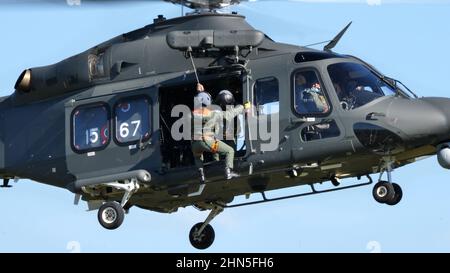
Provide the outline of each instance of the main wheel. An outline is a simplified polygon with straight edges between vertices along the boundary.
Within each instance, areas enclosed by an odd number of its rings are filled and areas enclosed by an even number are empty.
[[[209,247],[213,244],[215,238],[215,234],[214,230],[211,225],[208,224],[204,229],[201,234],[197,234],[203,224],[202,222],[195,224],[190,231],[189,236],[190,241],[193,247],[203,250]]]
[[[390,183],[385,181],[381,181],[376,184],[375,185],[372,192],[374,198],[377,202],[385,204],[386,203],[394,198],[395,194],[394,186]]]
[[[387,204],[392,206],[397,204],[401,201],[403,193],[401,188],[398,184],[394,183],[393,182],[394,193],[395,193],[393,198],[392,199],[387,201],[386,204]]]
[[[98,220],[99,222],[104,228],[109,229],[115,229],[119,227],[123,222],[124,218],[124,210],[119,203],[115,202],[106,202],[99,208],[98,213]]]

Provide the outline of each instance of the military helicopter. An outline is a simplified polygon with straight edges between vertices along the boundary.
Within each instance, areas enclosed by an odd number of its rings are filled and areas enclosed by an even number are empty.
[[[53,65],[25,69],[17,80],[13,94],[0,99],[0,173],[5,188],[11,179],[25,178],[69,190],[75,194],[75,203],[85,200],[90,210],[98,210],[98,222],[107,229],[117,229],[122,223],[126,213],[132,206],[169,214],[181,207],[193,206],[198,209],[211,211],[205,221],[194,225],[189,234],[190,243],[197,249],[205,249],[212,245],[215,234],[210,222],[225,209],[365,186],[373,183],[371,174],[380,174],[373,188],[373,198],[380,203],[394,206],[402,200],[402,188],[392,180],[391,171],[424,157],[436,154],[441,167],[450,168],[450,109],[450,100],[443,98],[419,98],[398,80],[386,76],[369,64],[357,57],[339,54],[332,51],[348,29],[349,24],[321,50],[276,42],[247,23],[244,16],[234,13],[219,13],[222,7],[243,2],[238,0],[207,1],[167,0],[192,9],[190,13],[178,18],[168,19],[161,15],[152,24],[119,36]],[[240,177],[227,181],[223,176],[223,160],[215,161],[210,154],[204,154],[206,182],[200,184],[197,168],[194,163],[190,140],[174,138],[172,130],[181,118],[172,114],[175,106],[184,105],[191,110],[197,82],[202,83],[214,98],[222,89],[232,90],[237,103],[251,102],[254,106],[251,112],[237,117],[235,121],[235,165]],[[310,192],[269,199],[265,192],[300,185],[310,186]],[[234,204],[234,196],[261,194],[261,200]],[[368,178],[363,183],[341,186],[341,180],[349,177]],[[314,185],[329,182],[334,187],[319,191]]]

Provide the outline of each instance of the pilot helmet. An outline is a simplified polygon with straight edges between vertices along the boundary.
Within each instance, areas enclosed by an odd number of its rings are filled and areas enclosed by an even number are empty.
[[[212,101],[211,96],[208,92],[199,92],[194,98],[194,106],[198,107],[199,106],[203,106],[205,107],[210,106]]]
[[[219,92],[216,98],[216,104],[220,106],[223,109],[225,109],[227,105],[233,105],[235,104],[235,100],[233,94],[228,90],[223,90]]]

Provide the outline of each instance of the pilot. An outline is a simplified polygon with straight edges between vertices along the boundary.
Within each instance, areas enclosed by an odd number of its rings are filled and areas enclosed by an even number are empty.
[[[211,110],[211,95],[207,92],[204,91],[204,86],[198,83],[197,88],[198,93],[194,98],[193,123],[193,131],[192,150],[194,155],[196,167],[198,167],[202,184],[205,180],[202,158],[203,152],[213,152],[211,153],[225,156],[225,178],[228,180],[239,176],[239,174],[233,172],[234,162],[234,149],[221,140],[222,137],[217,136],[219,126],[224,120],[232,120],[238,115],[244,112],[244,106],[238,105],[233,108],[227,107],[227,111],[215,111]],[[216,101],[228,105],[227,101],[235,101],[230,91],[229,93],[225,92],[218,96]],[[245,103],[245,109],[250,109],[250,103]],[[226,97],[226,101],[222,100]],[[229,97],[230,93],[232,98]]]
[[[297,111],[300,113],[324,113],[328,112],[329,108],[328,103],[327,103],[322,91],[321,86],[319,82],[313,82],[308,88],[304,88],[299,95],[297,88],[296,91],[296,100],[298,100],[297,105]],[[301,109],[302,106],[305,109]]]
[[[356,81],[349,81],[347,84],[347,89],[348,93],[352,94],[356,92],[359,92],[364,91],[364,87],[361,85]]]
[[[328,112],[329,108],[325,98],[319,82],[315,82],[309,90],[313,98],[317,112],[324,113]]]
[[[307,80],[305,76],[301,74],[297,74],[295,80],[295,103],[296,111],[301,114],[318,113],[323,113],[328,112],[329,108],[325,98],[319,82],[311,82]]]

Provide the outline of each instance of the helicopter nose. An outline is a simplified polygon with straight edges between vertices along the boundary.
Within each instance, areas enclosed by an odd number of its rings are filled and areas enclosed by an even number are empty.
[[[435,140],[438,144],[444,141],[450,141],[450,98],[422,98],[422,100],[430,105],[434,108],[434,111],[430,111],[429,113],[423,113],[428,116],[425,121],[431,123],[425,127],[429,127],[430,131],[428,133],[429,137],[435,138]]]
[[[388,121],[393,127],[397,128],[406,135],[405,141],[415,146],[418,145],[436,145],[442,142],[450,139],[450,99],[446,98],[419,98],[421,99],[409,100],[400,99],[393,102],[388,109],[387,114]]]
[[[434,106],[434,108],[438,110],[442,116],[438,119],[445,118],[447,126],[442,128],[436,135],[435,145],[436,147],[437,160],[441,167],[446,169],[450,169],[450,128],[449,130],[450,124],[450,99],[446,98],[425,98],[424,100],[428,102],[429,104]],[[436,131],[430,131],[431,134]]]

